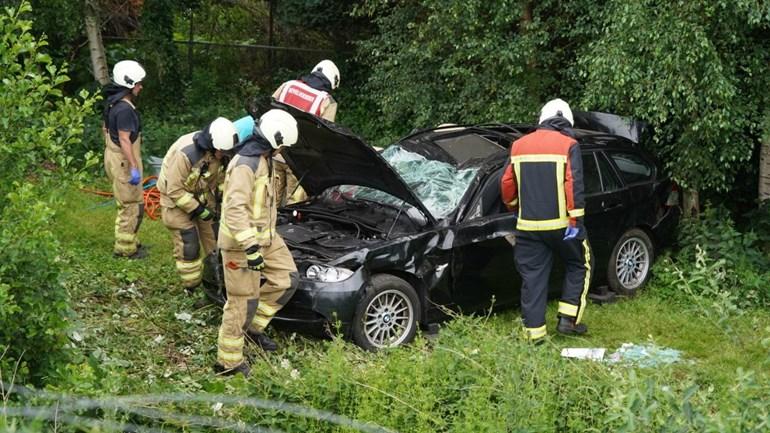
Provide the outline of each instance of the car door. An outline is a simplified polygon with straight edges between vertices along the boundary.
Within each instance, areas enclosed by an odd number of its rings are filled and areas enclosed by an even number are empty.
[[[615,192],[620,189],[619,181],[610,174],[603,176],[600,167],[606,164],[600,151],[591,148],[589,143],[584,143],[587,145],[581,152],[583,168],[583,174],[585,205],[585,214],[584,221],[594,257],[606,257],[612,235],[613,216],[617,216],[623,207],[623,202],[619,196],[615,196]],[[553,269],[551,273],[549,289],[552,295],[559,294],[563,283],[564,269],[563,263],[555,258]]]
[[[487,309],[492,305],[492,298],[495,306],[511,305],[518,301],[520,281],[513,259],[513,247],[506,238],[506,234],[512,234],[515,227],[515,218],[513,213],[505,211],[501,201],[499,184],[503,169],[499,169],[490,174],[477,190],[470,202],[469,210],[461,219],[454,229],[451,266],[452,283],[451,290],[453,302],[462,312],[472,312]]]
[[[602,152],[598,150],[583,151],[584,178],[586,203],[586,210],[585,223],[594,257],[607,257],[610,249],[612,240],[616,237],[617,228],[616,227],[626,205],[622,192],[622,185],[613,172],[611,167]]]

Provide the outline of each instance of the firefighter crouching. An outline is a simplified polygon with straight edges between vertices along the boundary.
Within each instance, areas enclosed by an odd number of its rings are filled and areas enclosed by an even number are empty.
[[[161,195],[160,200],[163,224],[172,232],[176,268],[185,289],[190,292],[200,285],[202,277],[203,259],[216,249],[216,241],[214,229],[217,191],[224,179],[224,169],[221,162],[223,157],[232,150],[237,142],[237,132],[232,122],[220,116],[202,130],[182,136],[171,146],[164,157],[157,185]]]
[[[510,161],[501,180],[502,199],[508,208],[517,213],[516,240],[514,255],[516,266],[522,280],[521,291],[521,307],[526,336],[531,341],[542,342],[547,333],[545,316],[549,279],[554,252],[565,262],[565,274],[561,299],[559,303],[557,331],[567,334],[584,334],[588,328],[581,323],[586,306],[586,298],[591,277],[591,254],[583,221],[584,211],[584,194],[582,161],[579,146],[572,131],[573,119],[569,105],[560,98],[548,102],[542,109],[538,126],[535,131],[515,141],[511,146]]]
[[[227,297],[217,341],[218,349],[215,371],[225,375],[240,373],[248,375],[250,370],[243,353],[245,335],[265,351],[276,350],[277,345],[264,334],[264,330],[277,312],[286,304],[293,294],[297,270],[291,254],[283,240],[275,230],[277,210],[273,179],[273,157],[283,148],[296,143],[298,135],[296,119],[283,110],[272,109],[261,116],[252,136],[246,141],[227,167],[218,242],[222,256]],[[260,277],[265,277],[265,283],[260,287]]]

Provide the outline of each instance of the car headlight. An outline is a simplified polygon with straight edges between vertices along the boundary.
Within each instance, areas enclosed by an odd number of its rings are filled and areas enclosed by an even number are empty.
[[[353,275],[353,271],[348,269],[322,265],[315,264],[308,267],[305,274],[308,279],[324,282],[341,282]]]

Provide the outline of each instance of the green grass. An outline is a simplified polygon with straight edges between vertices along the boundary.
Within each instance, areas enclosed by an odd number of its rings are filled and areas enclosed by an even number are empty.
[[[460,317],[443,325],[437,338],[420,337],[409,347],[375,353],[364,352],[342,340],[322,340],[274,331],[283,349],[267,356],[249,347],[248,352],[254,373],[248,380],[216,378],[212,373],[220,314],[217,307],[194,308],[196,299],[185,295],[174,271],[170,235],[159,221],[144,220],[139,239],[150,248],[150,258],[138,262],[112,258],[114,207],[102,198],[77,191],[68,192],[57,226],[71,270],[66,281],[73,303],[76,356],[67,373],[49,387],[58,392],[105,397],[118,395],[176,393],[192,396],[210,393],[284,401],[331,412],[403,432],[556,431],[647,431],[686,424],[693,432],[709,426],[729,426],[721,431],[748,431],[744,418],[767,416],[768,405],[756,403],[770,395],[767,342],[770,335],[770,312],[756,309],[731,318],[727,331],[710,320],[706,311],[661,300],[653,286],[636,298],[604,306],[590,305],[585,317],[591,333],[583,337],[550,336],[545,345],[534,348],[519,338],[519,311],[513,310],[488,316]],[[210,416],[288,431],[359,431],[283,411],[254,409],[227,404],[217,412],[210,403],[149,405],[174,413]],[[604,347],[614,352],[623,342],[650,343],[682,350],[686,361],[669,366],[645,368],[563,359],[559,354],[562,347]],[[154,421],[150,418],[105,411],[104,418],[196,431],[187,421]],[[549,333],[555,329],[555,304],[549,305]],[[739,379],[739,371],[755,371],[753,379]],[[178,320],[176,313],[191,313],[192,321]]]

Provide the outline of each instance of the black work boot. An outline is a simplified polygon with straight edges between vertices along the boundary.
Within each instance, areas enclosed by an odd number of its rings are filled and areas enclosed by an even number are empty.
[[[268,352],[277,351],[278,347],[277,343],[268,337],[263,333],[258,333],[250,330],[245,333],[249,338],[249,340],[260,347],[264,351]]]
[[[229,369],[225,367],[219,363],[215,363],[213,367],[214,371],[217,375],[226,376],[231,376],[241,373],[244,377],[248,377],[250,374],[250,367],[244,362],[237,366]]]
[[[557,331],[563,334],[570,335],[581,335],[587,333],[587,326],[584,324],[575,324],[575,318],[564,316],[559,316],[559,319],[557,327]]]

